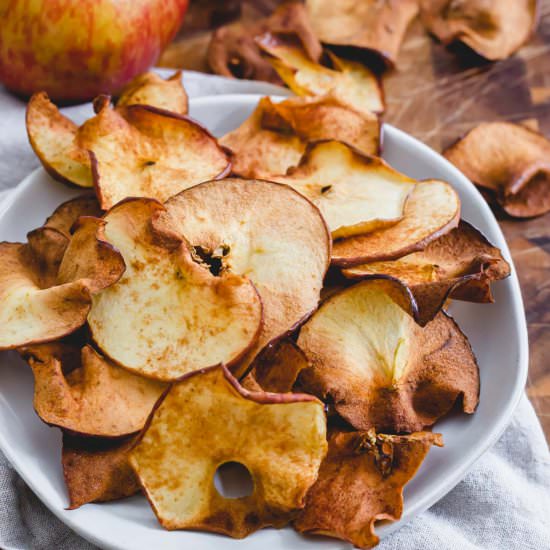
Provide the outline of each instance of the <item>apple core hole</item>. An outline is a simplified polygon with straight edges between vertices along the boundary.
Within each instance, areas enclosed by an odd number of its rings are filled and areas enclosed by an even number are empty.
[[[249,471],[243,464],[236,462],[228,462],[219,466],[214,476],[214,485],[219,494],[224,498],[231,499],[243,498],[252,494],[254,490],[254,483],[251,475]]]

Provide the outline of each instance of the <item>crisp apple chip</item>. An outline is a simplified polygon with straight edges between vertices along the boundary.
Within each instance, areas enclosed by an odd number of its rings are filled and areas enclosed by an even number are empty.
[[[448,183],[436,180],[426,180],[416,184],[406,203],[403,219],[394,225],[364,235],[354,236],[337,240],[333,243],[332,261],[335,265],[346,267],[377,261],[396,259],[416,251],[422,250],[431,242],[450,231],[458,225],[460,218],[460,201],[458,195]]]
[[[115,109],[111,108],[107,99],[95,102],[98,114],[83,124],[79,131],[79,144],[90,151],[94,183],[100,204],[103,209],[108,209],[121,200],[128,197],[139,196],[164,200],[176,193],[199,182],[223,176],[231,168],[227,156],[214,137],[198,124],[185,116],[142,105],[132,105]]]
[[[118,437],[137,432],[142,429],[155,403],[165,388],[165,384],[138,376],[110,363],[88,345],[82,348],[80,366],[64,375],[62,363],[55,354],[48,355],[48,350],[33,350],[42,346],[27,346],[21,352],[32,368],[35,382],[34,407],[41,419],[49,425],[57,426],[72,433],[91,436]]]
[[[307,494],[305,507],[294,522],[295,529],[302,533],[326,535],[347,541],[359,548],[372,548],[378,544],[379,539],[374,530],[375,522],[381,520],[395,521],[401,517],[403,509],[403,487],[412,479],[428,453],[432,445],[442,446],[442,435],[428,432],[419,432],[408,435],[385,435],[371,430],[367,432],[349,432],[335,431],[330,434],[328,454],[322,463],[317,481]]]
[[[459,40],[481,56],[490,60],[498,60],[507,58],[520,48],[529,38],[535,29],[537,21],[537,0],[461,0],[460,2],[448,0],[421,0],[420,4],[423,21],[429,31],[445,44],[449,44]]]
[[[95,296],[88,320],[93,340],[106,355],[127,369],[146,376],[162,380],[175,380],[187,372],[222,363],[234,364],[256,343],[262,322],[262,304],[256,289],[247,277],[230,273],[215,275],[193,258],[186,242],[172,235],[162,234],[153,227],[151,218],[166,211],[161,204],[151,199],[129,199],[112,208],[104,217],[105,239],[120,251],[128,268],[118,283]],[[88,268],[86,257],[82,257],[82,271]]]
[[[455,165],[471,180],[480,187],[489,191],[508,214],[517,217],[529,217],[541,215],[550,211],[550,141],[540,134],[520,125],[506,122],[481,123],[444,152],[444,156]]]
[[[308,198],[318,206],[325,219],[334,239],[367,233],[380,228],[395,224],[402,219],[406,201],[415,186],[416,181],[394,170],[381,159],[364,155],[343,143],[335,141],[325,141],[309,145],[298,166],[289,170],[286,176],[271,175],[268,179],[289,185]]]
[[[369,279],[328,298],[300,331],[298,343],[312,366],[300,374],[300,387],[333,403],[337,412],[356,429],[365,430],[372,428],[395,433],[417,431],[431,425],[450,410],[458,399],[462,397],[462,410],[472,414],[477,406],[479,389],[479,375],[477,363],[466,337],[451,318],[441,311],[424,329],[415,322],[412,315],[405,308],[403,287],[397,281],[388,279]],[[395,289],[388,293],[388,285]]]
[[[326,421],[323,404],[314,397],[302,394],[278,394],[246,391],[223,365],[191,374],[174,384],[157,406],[137,445],[130,453],[130,461],[161,525],[168,529],[199,529],[221,533],[240,539],[252,532],[267,526],[281,527],[291,519],[291,514],[303,506],[308,489],[315,482],[320,464],[326,453]],[[255,485],[251,495],[238,498],[226,499],[216,489],[213,481],[217,468],[228,462],[236,462],[247,468]]]
[[[69,200],[57,207],[53,213],[49,216],[44,224],[45,227],[56,229],[69,239],[71,238],[71,230],[76,221],[82,216],[100,217],[103,213],[97,201],[95,195],[87,195],[85,194]]]
[[[411,289],[417,304],[419,312],[418,322],[423,325],[432,319],[442,307],[448,297],[475,302],[493,302],[490,283],[507,277],[510,273],[510,265],[502,256],[500,249],[495,247],[476,229],[465,221],[461,221],[458,227],[429,244],[423,251],[413,253],[393,261],[364,264],[342,270],[343,274],[350,279],[361,279],[379,275],[386,275],[397,278]]]
[[[71,510],[91,502],[106,502],[120,499],[137,494],[140,490],[140,486],[135,474],[128,461],[128,455],[136,440],[136,436],[122,439],[103,439],[95,437],[76,437],[63,433],[62,462],[64,477],[68,492]]]
[[[299,96],[321,96],[329,94],[346,104],[361,112],[365,111],[380,113],[384,111],[384,104],[382,88],[377,78],[369,69],[359,62],[347,61],[339,58],[333,54],[327,54],[333,65],[331,69],[310,58],[300,43],[288,39],[288,36],[267,33],[256,38],[258,43],[278,73],[291,90]]]
[[[323,218],[315,206],[291,188],[277,183],[234,178],[209,182],[188,189],[166,202],[167,216],[160,216],[157,222],[175,228],[179,235],[183,235],[211,268],[223,274],[233,273],[249,277],[262,298],[264,322],[258,341],[243,360],[232,369],[237,376],[241,377],[258,352],[271,341],[293,330],[316,309],[325,274],[330,260],[330,236]]]
[[[116,103],[116,107],[120,107],[138,104],[151,106],[184,115],[188,113],[188,97],[182,83],[182,70],[176,72],[166,80],[152,72],[143,73],[131,81],[122,91]]]
[[[313,29],[321,42],[335,46],[349,47],[374,51],[391,64],[395,64],[399,50],[408,26],[418,13],[418,0],[381,1],[377,0],[306,0],[306,5]]]
[[[74,241],[54,227],[41,227],[28,234],[28,243],[0,243],[0,300],[2,304],[0,311],[0,349],[11,349],[28,344],[52,341],[73,332],[85,323],[91,304],[93,294],[114,283],[120,278],[125,269],[123,260],[119,253],[102,240],[102,221],[84,223],[87,236],[87,248],[81,248],[79,254],[86,256],[92,267],[86,271],[75,270],[75,250],[81,243]]]

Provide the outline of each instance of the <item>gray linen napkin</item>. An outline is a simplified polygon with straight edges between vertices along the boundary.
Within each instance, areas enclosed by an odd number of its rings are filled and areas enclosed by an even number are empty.
[[[461,483],[434,506],[382,541],[379,550],[421,550],[426,549],[449,550],[496,550],[523,549],[550,550],[550,456],[545,438],[531,404],[523,397],[509,427],[495,446],[480,459]],[[89,550],[97,548],[78,536],[51,514],[13,470],[0,452],[0,548],[6,550]],[[28,144],[24,124],[25,103],[9,95],[0,86],[0,202],[14,186],[39,164]],[[282,94],[285,90],[262,83],[231,80],[187,71],[183,81],[191,98],[224,93],[249,93]],[[90,105],[65,108],[65,113],[78,122],[91,114]],[[335,549],[346,545],[335,543]]]

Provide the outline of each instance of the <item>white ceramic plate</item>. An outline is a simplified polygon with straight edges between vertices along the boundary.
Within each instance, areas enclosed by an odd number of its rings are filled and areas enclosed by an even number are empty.
[[[0,353],[0,448],[30,487],[54,514],[82,536],[99,546],[116,549],[148,550],[152,548],[205,550],[224,549],[272,550],[281,549],[305,550],[352,548],[347,544],[330,539],[304,537],[287,528],[282,530],[268,529],[255,533],[244,542],[212,534],[186,531],[165,531],[158,524],[145,498],[138,496],[114,503],[87,505],[73,512],[64,509],[68,504],[60,461],[61,440],[59,430],[48,427],[39,420],[32,408],[33,383],[31,372],[14,352]],[[415,478],[405,489],[405,506],[402,520],[395,524],[379,526],[378,531],[383,537],[436,502],[461,480],[469,468],[496,440],[510,420],[526,382],[528,349],[526,326],[518,281],[514,270],[511,277],[495,285],[495,305],[453,304],[452,313],[470,340],[479,362],[481,374],[481,394],[479,408],[474,415],[454,415],[438,423],[435,430],[443,433],[445,448],[432,450]],[[495,218],[477,190],[464,176],[443,158],[415,139],[386,124],[384,135],[384,158],[397,169],[415,178],[438,178],[451,182],[460,194],[463,207],[463,217],[481,230],[510,259],[509,251]],[[40,169],[29,176],[0,208],[0,240],[23,241],[27,231],[40,225],[57,205],[78,193],[52,180]],[[191,114],[218,136],[238,126],[252,111],[259,97],[229,95],[207,97],[191,101]]]

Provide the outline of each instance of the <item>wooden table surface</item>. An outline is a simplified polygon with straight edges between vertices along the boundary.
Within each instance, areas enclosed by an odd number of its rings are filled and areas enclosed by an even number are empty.
[[[419,138],[438,152],[481,121],[505,120],[525,123],[550,136],[550,0],[542,0],[540,23],[536,35],[513,57],[497,63],[486,63],[477,58],[459,58],[429,37],[418,20],[411,25],[401,49],[396,69],[383,75],[388,109],[383,119]],[[529,331],[530,347],[530,362],[527,392],[539,416],[548,440],[550,440],[550,214],[533,220],[517,221],[497,212],[497,217],[507,238],[521,283]],[[240,1],[201,0],[192,3],[184,26],[161,60],[162,65],[207,72],[206,51],[212,28],[239,15]],[[257,0],[243,3],[240,16],[253,17],[269,12],[278,2],[274,0]]]

